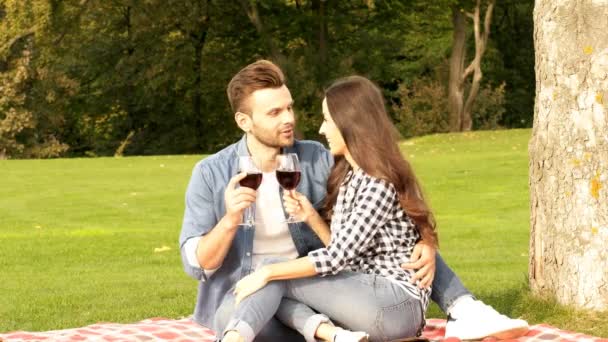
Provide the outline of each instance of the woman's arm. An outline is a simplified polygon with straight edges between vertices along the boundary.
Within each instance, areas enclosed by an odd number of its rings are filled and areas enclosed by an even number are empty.
[[[304,257],[280,263],[265,265],[258,270],[248,275],[239,281],[235,287],[235,300],[237,304],[245,298],[263,288],[269,281],[302,278],[314,276],[317,274],[314,266],[308,257]]]
[[[331,243],[326,248],[322,248],[309,252],[308,256],[318,274],[322,276],[336,274],[349,265],[355,263],[357,258],[366,252],[379,230],[384,228],[395,208],[396,202],[396,191],[390,183],[378,179],[362,185],[358,190],[350,210],[344,214],[343,222],[337,227],[332,227],[335,231]]]
[[[279,280],[294,279],[315,276],[317,273],[311,260],[307,256],[284,262],[273,264],[264,265],[260,270],[265,276],[267,281]]]
[[[330,229],[328,225],[322,217],[315,211],[305,222],[309,225],[318,236],[324,245],[328,246],[331,240],[331,233]]]
[[[285,211],[309,225],[322,241],[325,246],[329,245],[331,238],[331,232],[329,226],[314,208],[308,199],[303,195],[297,192],[284,192],[284,205]]]

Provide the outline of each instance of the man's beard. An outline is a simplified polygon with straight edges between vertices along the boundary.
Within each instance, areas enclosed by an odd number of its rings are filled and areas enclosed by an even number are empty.
[[[282,148],[292,146],[294,142],[293,134],[291,139],[284,139],[284,142],[280,137],[280,132],[278,136],[273,136],[265,132],[259,133],[252,129],[252,135],[260,142],[266,146],[274,148]]]

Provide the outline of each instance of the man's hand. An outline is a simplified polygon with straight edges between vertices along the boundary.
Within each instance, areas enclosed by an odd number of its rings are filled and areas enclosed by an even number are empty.
[[[261,289],[268,283],[268,273],[265,268],[262,267],[261,269],[250,274],[238,281],[235,287],[235,305],[239,306],[238,305],[242,300]]]
[[[424,241],[420,241],[415,246],[412,254],[410,258],[410,262],[402,264],[401,267],[406,270],[416,270],[416,272],[411,279],[412,284],[419,280],[418,286],[421,288],[427,288],[431,286],[434,278],[436,263],[435,254],[436,256],[436,249],[431,245],[426,244]]]
[[[224,197],[225,201],[226,213],[225,215],[235,227],[242,222],[243,211],[256,201],[256,191],[247,187],[237,187],[237,184],[246,177],[247,173],[243,172],[234,176],[229,182],[225,190]]]

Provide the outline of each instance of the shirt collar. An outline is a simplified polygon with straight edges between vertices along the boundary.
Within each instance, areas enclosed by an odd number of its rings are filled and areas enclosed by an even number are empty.
[[[357,187],[361,182],[366,174],[365,173],[361,168],[354,170],[351,168],[347,173],[342,184],[344,185],[348,185],[350,187]]]

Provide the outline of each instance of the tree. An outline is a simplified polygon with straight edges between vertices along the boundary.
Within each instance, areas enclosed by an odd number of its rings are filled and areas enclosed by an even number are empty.
[[[536,293],[553,295],[561,303],[592,309],[608,310],[608,253],[606,249],[608,238],[608,130],[608,111],[606,105],[608,94],[608,31],[605,26],[608,15],[608,3],[599,1],[554,0],[537,0],[534,9],[536,72],[537,85],[533,134],[529,147],[530,160],[531,224],[529,277],[532,290]]]
[[[485,9],[485,13],[482,19],[479,13],[483,10],[481,0],[476,0],[472,12],[466,12],[459,3],[452,6],[452,17],[454,29],[453,34],[452,51],[450,59],[450,72],[448,88],[448,97],[450,113],[450,127],[452,131],[471,131],[473,124],[471,113],[475,100],[479,92],[482,77],[481,62],[487,47],[495,0],[488,0]],[[467,29],[466,20],[468,16],[473,22],[475,54],[469,65],[465,69],[466,57],[466,33]],[[471,83],[467,85],[469,77],[472,77]],[[468,87],[468,93],[465,98],[465,91]]]
[[[490,60],[490,50],[484,61],[484,78],[488,80],[505,82],[505,114],[500,122],[503,127],[532,127],[534,112],[534,95],[535,83],[534,66],[533,13],[534,2],[529,0],[500,0],[495,6],[491,29],[492,33],[491,46],[501,47],[497,52],[498,60]]]
[[[19,156],[23,154],[25,147],[22,141],[19,141],[19,135],[25,131],[35,127],[34,119],[31,112],[27,111],[24,107],[26,96],[22,90],[28,79],[29,52],[25,51],[21,58],[16,59],[15,63],[14,72],[9,73],[5,72],[0,74],[0,159],[4,159],[10,156]]]
[[[34,85],[38,72],[34,61],[37,56],[37,37],[41,36],[48,25],[47,16],[50,6],[48,1],[27,1],[1,0],[0,5],[0,158],[15,157],[57,157],[67,151],[69,146],[60,141],[53,130],[46,125],[48,118],[35,106]]]

